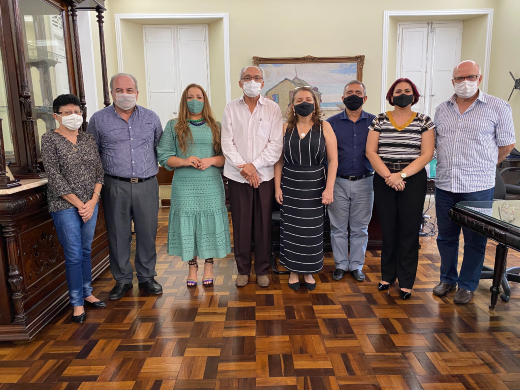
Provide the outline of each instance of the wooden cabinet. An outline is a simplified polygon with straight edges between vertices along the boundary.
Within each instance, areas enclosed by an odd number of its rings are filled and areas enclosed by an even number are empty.
[[[103,36],[103,0],[0,0],[0,232],[0,340],[25,340],[31,338],[61,310],[69,303],[65,274],[64,256],[48,209],[46,196],[47,182],[40,158],[40,138],[46,132],[52,131],[57,127],[52,115],[52,102],[59,94],[72,93],[79,97],[84,114],[86,110],[77,21],[77,12],[94,9],[97,13],[101,40]],[[101,205],[92,248],[92,273],[95,278],[108,266],[108,242]],[[105,105],[110,104],[107,83],[104,44],[100,41]],[[19,182],[14,184],[6,175],[6,164]]]

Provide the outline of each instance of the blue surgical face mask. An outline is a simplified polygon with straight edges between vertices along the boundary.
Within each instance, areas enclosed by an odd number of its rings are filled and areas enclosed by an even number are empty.
[[[204,106],[204,102],[194,99],[187,102],[187,104],[188,110],[193,114],[198,114],[202,112]]]

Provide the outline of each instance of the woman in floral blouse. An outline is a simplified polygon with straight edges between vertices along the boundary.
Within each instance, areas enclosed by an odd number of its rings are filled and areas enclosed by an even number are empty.
[[[103,182],[103,170],[96,143],[92,135],[79,130],[83,122],[79,99],[72,94],[58,96],[53,103],[54,119],[59,122],[59,127],[55,130],[44,134],[41,141],[42,159],[48,179],[48,205],[65,257],[65,268],[70,300],[73,309],[72,322],[83,323],[86,319],[84,304],[97,308],[105,308],[104,303],[92,295],[91,248],[95,230],[98,210],[98,202]]]

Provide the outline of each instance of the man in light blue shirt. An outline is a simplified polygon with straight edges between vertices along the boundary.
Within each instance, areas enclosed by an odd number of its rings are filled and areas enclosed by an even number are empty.
[[[453,301],[458,304],[465,304],[470,302],[478,285],[483,265],[487,238],[463,227],[464,253],[460,275],[457,272],[460,226],[449,219],[448,213],[452,206],[461,201],[489,201],[493,199],[496,170],[496,165],[504,159],[514,147],[515,135],[511,107],[503,100],[482,92],[477,88],[482,79],[479,65],[472,61],[464,61],[454,69],[452,82],[456,93],[447,101],[438,106],[435,113],[437,160],[436,189],[436,210],[438,229],[437,243],[441,259],[441,268],[440,283],[434,288],[433,293],[438,296],[445,296],[458,285],[458,289]]]

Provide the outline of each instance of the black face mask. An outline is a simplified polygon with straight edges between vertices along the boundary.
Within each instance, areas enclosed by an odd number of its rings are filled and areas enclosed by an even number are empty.
[[[349,111],[355,111],[357,110],[364,104],[363,100],[365,99],[356,95],[351,95],[343,99],[343,102]]]
[[[306,117],[311,114],[314,110],[314,103],[303,102],[302,103],[295,105],[294,104],[294,109],[295,113],[303,117]]]
[[[414,97],[413,95],[408,95],[403,93],[401,94],[393,97],[393,104],[403,108],[413,103]]]

